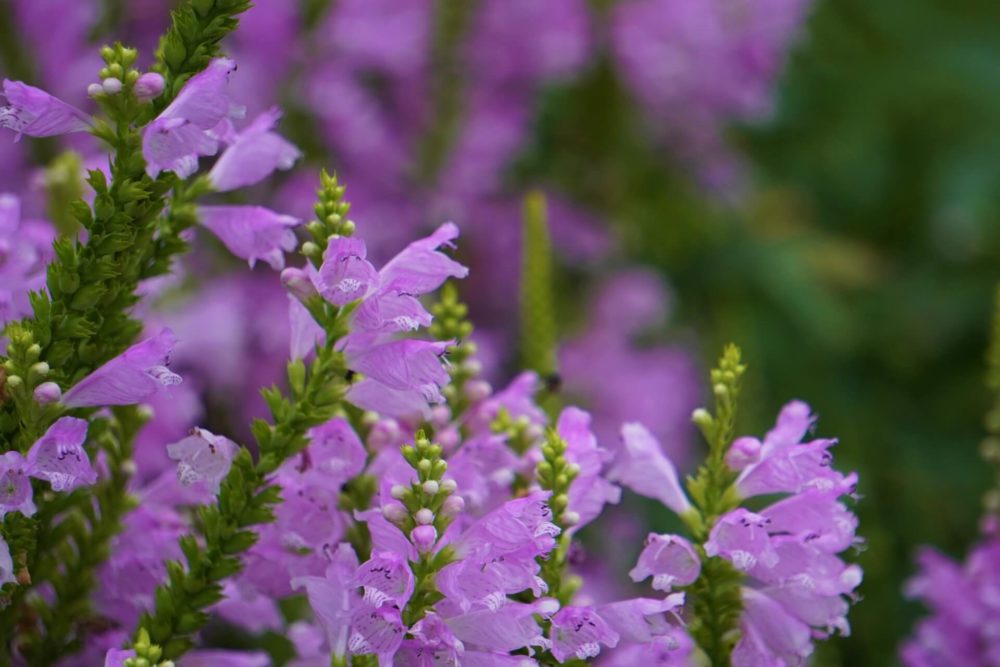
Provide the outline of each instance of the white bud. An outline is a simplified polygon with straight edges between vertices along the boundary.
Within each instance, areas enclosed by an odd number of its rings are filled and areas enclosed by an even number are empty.
[[[388,503],[382,506],[382,512],[384,517],[389,521],[393,523],[399,523],[405,521],[407,514],[405,508],[398,504]]]
[[[109,77],[102,80],[101,86],[106,93],[111,95],[119,93],[122,89],[122,82],[120,79],[113,77]]]
[[[421,486],[424,492],[429,495],[436,495],[439,490],[439,483],[434,480],[428,480]]]
[[[400,500],[405,496],[407,489],[404,485],[392,485],[390,492],[391,497],[395,499]]]
[[[433,524],[435,518],[434,514],[430,509],[422,508],[415,513],[414,518],[418,524],[425,525]]]
[[[104,94],[104,90],[101,84],[97,83],[90,83],[87,88],[87,95],[92,98],[100,96]]]
[[[490,384],[483,380],[474,380],[465,384],[465,393],[467,398],[473,402],[484,400],[492,394],[492,388]]]
[[[440,489],[444,492],[449,494],[454,493],[457,489],[457,483],[454,479],[448,478],[450,479],[443,480],[440,484]]]
[[[460,513],[465,508],[465,500],[459,495],[453,495],[444,500],[441,512],[446,516],[452,517]]]
[[[567,526],[574,526],[579,523],[580,519],[580,515],[574,511],[567,511],[562,514],[561,519],[562,523]]]

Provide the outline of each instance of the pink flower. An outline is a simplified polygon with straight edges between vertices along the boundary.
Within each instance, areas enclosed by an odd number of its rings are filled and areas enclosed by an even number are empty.
[[[0,456],[0,520],[6,512],[17,511],[27,516],[33,515],[36,511],[30,479],[30,469],[28,463],[20,453],[15,451],[11,451]]]
[[[175,338],[171,330],[165,328],[154,336],[132,346],[91,373],[65,393],[61,403],[68,407],[92,407],[137,404],[148,400],[165,387],[181,383],[181,378],[168,369],[170,353],[175,344]]]
[[[221,155],[208,174],[216,191],[224,192],[255,184],[268,176],[276,169],[288,170],[302,155],[298,148],[272,130],[282,114],[275,108],[271,108],[254,119],[247,128],[235,134],[230,145]]]
[[[296,238],[292,229],[302,222],[293,216],[279,214],[269,209],[258,206],[202,206],[198,208],[199,222],[218,237],[233,254],[247,261],[252,268],[258,259],[265,261],[274,269],[279,270],[284,267],[284,253],[293,250],[296,245]]]
[[[699,576],[701,569],[700,559],[690,542],[680,536],[650,533],[646,540],[646,544],[639,557],[636,567],[632,569],[629,575],[633,581],[638,582],[653,576],[652,589],[669,592],[674,587],[686,586],[694,582]]]
[[[688,512],[692,507],[680,485],[675,467],[663,451],[658,441],[645,427],[637,423],[627,423],[622,426],[623,445],[608,475],[608,479],[619,482],[638,494],[659,500],[676,513],[680,515]]]
[[[222,481],[228,473],[239,447],[235,442],[223,436],[216,435],[204,429],[195,428],[187,438],[167,446],[168,457],[178,462],[177,476],[183,485],[189,485],[204,481],[213,492],[217,492]]]
[[[97,479],[97,472],[92,466],[83,444],[86,439],[88,424],[85,420],[71,417],[62,417],[53,424],[40,439],[34,443],[28,453],[27,462],[28,475],[40,479],[47,480],[55,491],[69,491],[79,486],[94,484]]]
[[[17,141],[23,135],[35,137],[45,137],[88,130],[90,126],[89,116],[76,108],[63,102],[42,90],[21,82],[4,79],[3,84],[3,95],[8,103],[0,107],[0,126],[15,131]]]
[[[225,131],[224,122],[231,118],[243,118],[245,108],[232,104],[226,91],[230,73],[236,70],[236,64],[230,59],[217,58],[203,71],[189,79],[172,103],[146,127],[143,136],[143,155],[147,162],[146,172],[154,179],[161,171],[172,171],[181,178],[186,178],[197,170],[199,156],[213,155],[218,151],[220,133]]]

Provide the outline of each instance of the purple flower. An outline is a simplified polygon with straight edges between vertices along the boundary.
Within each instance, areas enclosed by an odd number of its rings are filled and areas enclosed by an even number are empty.
[[[616,458],[608,477],[611,481],[617,481],[640,495],[660,500],[665,505],[679,515],[687,513],[692,507],[680,485],[674,465],[663,452],[659,443],[645,427],[637,423],[627,423],[622,426],[623,447]]]
[[[451,342],[424,341],[412,339],[403,339],[391,341],[356,352],[348,347],[347,356],[348,366],[387,387],[401,391],[415,391],[423,395],[425,402],[438,403],[443,401],[440,390],[451,378],[442,364],[442,358]]]
[[[0,127],[11,129],[16,133],[15,140],[19,140],[22,135],[37,137],[45,137],[88,130],[90,126],[89,116],[75,107],[65,103],[42,90],[21,82],[4,79],[3,84],[3,96],[8,102],[0,108]]]
[[[124,667],[125,661],[129,658],[136,657],[136,652],[131,649],[109,649],[105,658],[104,667]]]
[[[218,159],[208,174],[216,191],[224,192],[255,184],[265,178],[276,169],[289,170],[301,156],[301,152],[295,146],[273,131],[281,113],[275,108],[271,108],[254,119],[246,129],[235,134],[229,146]]]
[[[367,453],[357,434],[347,420],[338,417],[309,430],[308,435],[310,443],[302,455],[306,476],[314,476],[321,479],[328,484],[339,485],[358,475],[364,469]]]
[[[457,226],[450,222],[442,225],[432,234],[425,238],[411,243],[386,264],[379,272],[382,289],[395,291],[413,295],[425,294],[439,288],[448,277],[465,278],[470,270],[438,250],[442,246],[453,246],[452,241],[458,237],[459,233]]]
[[[148,72],[139,76],[133,87],[133,91],[137,99],[141,101],[149,101],[159,96],[163,91],[165,87],[165,80],[161,74],[154,72]]]
[[[668,592],[675,587],[686,586],[693,583],[699,576],[701,569],[700,558],[689,541],[676,535],[649,533],[645,546],[639,557],[637,565],[631,571],[629,575],[633,581],[638,582],[653,576],[652,589]]]
[[[107,362],[75,385],[65,393],[62,402],[65,406],[74,408],[137,404],[148,400],[164,388],[181,383],[181,378],[168,369],[170,353],[176,342],[172,330],[164,328],[158,334],[132,346],[120,355]]]
[[[186,178],[197,170],[199,156],[213,155],[218,151],[220,125],[231,118],[241,118],[244,114],[244,108],[232,104],[226,90],[230,74],[237,68],[232,60],[218,58],[210,62],[205,70],[189,79],[172,103],[146,127],[143,137],[143,154],[147,162],[146,172],[154,179],[161,171],[172,171],[181,178]]]
[[[13,561],[9,549],[8,545],[0,535],[0,586],[15,581]]]
[[[166,447],[170,458],[178,462],[177,477],[185,486],[204,481],[213,492],[217,492],[222,481],[229,472],[234,457],[239,449],[239,445],[227,438],[213,434],[205,429],[194,428],[191,435]]]
[[[341,237],[333,240],[328,244],[318,276],[319,292],[331,303],[338,306],[343,306],[351,302],[365,297],[378,285],[379,279],[378,272],[366,259],[367,251],[364,241],[351,237]]]
[[[389,603],[403,609],[412,594],[414,587],[414,577],[409,565],[402,556],[389,552],[373,553],[371,559],[360,565],[354,576],[354,584],[363,588],[364,602],[376,608]]]
[[[293,250],[296,245],[296,238],[292,229],[302,223],[298,218],[280,214],[261,206],[199,206],[198,211],[200,223],[218,237],[233,254],[247,261],[252,268],[258,260],[263,260],[276,270],[284,268],[284,253]]]
[[[348,649],[354,655],[373,653],[378,657],[379,667],[392,667],[393,657],[401,645],[405,630],[399,610],[389,605],[379,607],[363,606],[358,607],[351,616],[351,632],[348,642]]]
[[[31,313],[32,309],[29,299],[30,292],[45,290],[46,266],[53,256],[52,243],[55,237],[55,230],[46,222],[22,219],[21,202],[17,196],[9,194],[0,194],[0,326]]]
[[[267,667],[272,664],[270,657],[264,652],[243,652],[215,649],[202,649],[192,651],[184,656],[180,663],[181,667]]]
[[[564,607],[552,617],[552,653],[561,663],[573,658],[584,660],[596,657],[600,653],[601,645],[615,647],[618,643],[620,636],[593,608],[579,607]]]
[[[334,655],[339,656],[346,655],[350,633],[352,608],[361,600],[351,582],[353,575],[358,565],[356,555],[349,545],[343,543],[334,553],[332,561],[324,577],[309,576],[292,579],[291,584],[294,589],[303,588],[313,611],[326,633],[329,645]]]
[[[931,615],[918,622],[914,632],[901,648],[901,660],[906,667],[945,667],[955,665],[992,665],[1000,662],[1000,635],[996,630],[1000,621],[1000,607],[997,603],[997,594],[1000,589],[1000,540],[995,536],[985,536],[969,553],[964,563],[958,563],[930,548],[922,549],[917,558],[919,571],[907,584],[905,593],[908,597],[920,600],[929,608]]]
[[[795,400],[782,409],[776,425],[765,437],[759,449],[759,459],[743,468],[736,484],[737,490],[744,497],[775,493],[798,493],[811,489],[836,491],[838,495],[853,492],[858,475],[840,473],[831,466],[832,456],[827,450],[836,443],[836,439],[818,439],[802,444],[802,440],[815,421],[807,404]],[[732,461],[743,460],[748,444],[745,438],[739,438],[733,444],[727,458]],[[732,448],[736,448],[740,453],[733,453]]]
[[[536,614],[543,617],[550,617],[558,608],[558,602],[550,598],[544,598],[531,603],[510,602],[497,609],[480,609],[445,618],[448,626],[457,638],[468,648],[502,652],[506,653],[535,646],[544,647],[548,642],[535,618]]]
[[[86,439],[88,424],[85,420],[71,417],[61,417],[30,448],[27,458],[28,474],[33,477],[49,481],[54,491],[70,491],[79,486],[94,484],[97,479],[97,472],[92,466],[83,444]]]
[[[739,508],[720,517],[712,529],[708,541],[704,544],[707,556],[721,556],[732,562],[737,569],[746,572],[754,568],[758,562],[769,568],[774,566],[779,560],[772,545],[768,531],[769,520],[765,517],[751,512],[743,508]]]
[[[566,459],[580,469],[570,485],[568,511],[572,513],[572,529],[577,530],[597,518],[606,503],[614,504],[620,501],[621,489],[603,478],[605,464],[611,457],[610,453],[598,446],[596,438],[590,429],[591,419],[589,414],[574,407],[568,407],[561,412],[557,424],[557,432],[567,443]]]
[[[28,463],[19,452],[11,451],[0,456],[0,519],[8,512],[17,511],[27,516],[33,515],[36,511],[30,479],[30,469]]]

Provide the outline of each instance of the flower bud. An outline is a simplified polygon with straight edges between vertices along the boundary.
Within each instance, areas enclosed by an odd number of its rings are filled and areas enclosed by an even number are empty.
[[[414,518],[417,523],[423,525],[428,525],[433,523],[435,518],[434,513],[430,509],[422,508],[415,513]]]
[[[287,291],[300,301],[306,301],[317,293],[314,285],[305,272],[297,268],[290,267],[284,269],[280,275],[281,282]]]
[[[565,511],[561,516],[561,521],[566,527],[574,526],[579,523],[581,517],[577,512],[573,511]]]
[[[159,96],[163,91],[165,87],[165,79],[159,74],[154,72],[150,72],[141,75],[136,82],[133,89],[135,95],[141,101],[149,101]]]
[[[44,405],[56,402],[61,398],[62,394],[60,387],[54,382],[44,382],[36,387],[33,394],[35,400],[39,405]]]
[[[492,393],[492,388],[490,384],[483,380],[477,380],[466,383],[465,388],[466,397],[472,402],[476,402],[487,399]]]
[[[739,471],[756,462],[760,459],[761,451],[761,445],[760,441],[752,437],[739,437],[731,445],[725,456],[725,462],[733,471]]]
[[[441,428],[448,424],[451,417],[451,411],[447,405],[436,405],[431,409],[429,422],[437,428]]]
[[[440,487],[438,482],[434,480],[429,480],[423,483],[422,488],[425,493],[432,496],[437,494]]]
[[[443,503],[441,511],[446,517],[453,517],[460,513],[465,508],[465,500],[459,495],[451,495]]]
[[[382,506],[382,512],[384,517],[389,521],[395,524],[401,523],[407,519],[407,513],[404,507],[398,504],[392,503],[388,503]]]
[[[101,84],[97,83],[92,83],[88,85],[86,90],[89,97],[93,98],[98,97],[104,94],[104,90]]]
[[[390,494],[392,498],[399,500],[403,499],[407,491],[406,487],[402,485],[393,485],[390,490]]]
[[[118,94],[121,91],[123,86],[122,81],[118,78],[112,77],[108,77],[101,82],[101,86],[104,92],[110,95]]]
[[[411,541],[420,553],[425,553],[431,550],[436,542],[438,534],[436,528],[431,525],[421,525],[416,527],[411,531],[410,536]]]
[[[457,482],[453,479],[447,479],[440,482],[440,490],[444,492],[449,494],[454,493],[457,489]]]

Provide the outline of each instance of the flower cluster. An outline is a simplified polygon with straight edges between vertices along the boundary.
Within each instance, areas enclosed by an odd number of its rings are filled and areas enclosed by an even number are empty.
[[[11,197],[0,212],[1,270],[10,272],[0,406],[0,663],[13,665],[240,666],[271,664],[266,652],[219,648],[213,630],[222,625],[253,643],[270,633],[289,637],[292,665],[414,665],[699,664],[794,664],[810,654],[813,640],[847,628],[848,603],[861,571],[838,557],[855,539],[856,519],[842,501],[857,481],[830,466],[831,440],[802,441],[814,421],[804,403],[789,404],[765,440],[731,437],[741,365],[732,350],[712,377],[719,413],[694,412],[711,450],[685,494],[667,450],[678,450],[682,436],[663,448],[649,428],[627,422],[619,440],[609,426],[622,410],[657,418],[656,431],[669,433],[691,405],[679,394],[662,412],[618,402],[617,390],[587,391],[600,414],[565,405],[554,380],[527,370],[495,390],[456,285],[481,266],[454,254],[461,226],[447,222],[415,241],[352,211],[339,178],[323,172],[312,213],[287,214],[248,202],[252,188],[302,159],[304,151],[276,130],[282,113],[268,106],[247,123],[233,60],[219,55],[219,45],[249,6],[245,0],[197,0],[182,5],[160,44],[154,70],[140,71],[137,51],[119,44],[101,50],[104,65],[87,91],[95,116],[27,84],[6,81],[0,125],[32,138],[87,131],[111,147],[112,157],[88,173],[88,196],[67,206],[78,227],[60,238],[30,233]],[[581,2],[486,2],[470,11],[450,6],[439,34],[428,34],[430,4],[399,8],[368,1],[335,3],[310,87],[350,175],[365,173],[427,215],[504,196],[493,176],[509,161],[527,129],[529,104],[542,83],[579,69],[589,47],[587,15]],[[654,350],[629,361],[631,339],[664,315],[664,296],[642,275],[615,284],[630,299],[598,298],[599,325],[570,349],[566,366],[584,388],[600,374],[623,374],[622,387],[651,371],[690,376],[689,365]],[[691,528],[692,538],[652,534],[630,574],[635,583],[652,577],[654,593],[638,598],[609,576],[588,576],[587,536],[622,499],[622,487],[659,499]],[[203,253],[211,243],[204,229],[241,261],[268,264],[254,275],[266,288],[221,280],[173,311],[170,300],[200,278],[174,261],[192,243]],[[266,415],[243,427],[210,399],[274,377],[245,367],[277,359],[284,368],[280,383],[259,391]],[[386,76],[381,98],[412,110],[393,121],[421,128],[410,143],[370,100],[372,73]],[[741,505],[745,498],[785,495],[756,513]],[[610,366],[586,367],[587,350],[609,354]],[[432,86],[434,114],[411,85]],[[548,27],[539,40],[523,33],[525,22]],[[411,199],[409,164],[425,179]],[[464,58],[483,76],[450,71]],[[238,324],[245,311],[258,321],[246,332]],[[373,145],[385,164],[373,170]],[[513,44],[517,58],[497,56]]]

